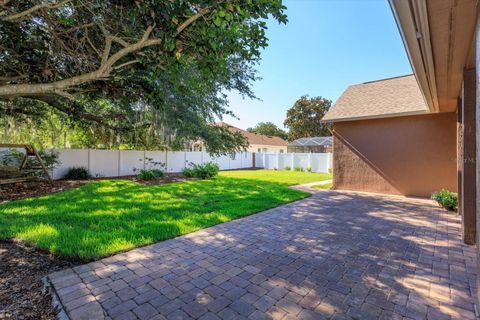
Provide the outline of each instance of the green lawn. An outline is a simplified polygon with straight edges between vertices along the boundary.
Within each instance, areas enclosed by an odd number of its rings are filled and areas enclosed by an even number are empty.
[[[262,181],[280,183],[288,185],[294,185],[326,180],[332,179],[332,174],[326,173],[314,173],[280,170],[236,170],[234,171],[224,171],[220,173],[221,176],[226,177],[248,179],[253,179]]]
[[[328,184],[324,184],[314,185],[313,188],[324,189],[331,189],[333,185],[332,183],[326,183]]]
[[[260,170],[258,171],[238,171],[222,172],[218,178],[211,180],[186,182],[163,185],[147,186],[124,180],[105,180],[93,182],[78,188],[47,196],[11,202],[0,205],[0,239],[16,238],[63,256],[87,259],[97,258],[187,233],[254,213],[309,196],[305,193],[289,189],[289,185],[324,179],[322,174]]]

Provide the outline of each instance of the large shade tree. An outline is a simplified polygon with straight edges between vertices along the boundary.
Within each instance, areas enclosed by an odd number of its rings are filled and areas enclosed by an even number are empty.
[[[287,140],[288,136],[288,133],[271,122],[261,122],[251,128],[247,128],[247,131],[250,132],[263,135],[280,137],[281,138],[285,140]]]
[[[329,129],[329,125],[321,122],[322,119],[330,108],[332,103],[332,101],[319,96],[310,98],[308,95],[304,95],[294,103],[294,104],[287,112],[287,116],[284,125],[289,128],[288,139],[290,141],[305,137],[328,136],[330,135]]]
[[[212,152],[225,152],[245,147],[244,139],[222,127],[211,126],[213,120],[229,113],[225,92],[234,89],[247,96],[253,96],[249,85],[256,79],[254,67],[260,57],[260,50],[267,45],[265,20],[269,15],[285,24],[286,18],[281,0],[20,0],[0,0],[0,111],[12,114],[36,114],[41,109],[53,108],[76,120],[96,123],[110,129],[127,133],[150,132],[166,145],[178,144],[191,139],[203,139]]]

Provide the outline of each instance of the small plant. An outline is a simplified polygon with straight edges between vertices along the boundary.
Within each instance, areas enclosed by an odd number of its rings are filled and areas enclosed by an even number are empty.
[[[304,171],[303,167],[298,166],[294,168],[295,171],[300,172],[304,172]]]
[[[152,180],[163,176],[163,171],[158,169],[142,169],[138,171],[137,177],[141,180]]]
[[[69,169],[63,178],[63,179],[68,180],[86,180],[90,178],[90,175],[87,168],[83,167],[73,167]]]
[[[285,165],[284,170],[289,171],[291,170],[291,167],[290,166],[286,166]]]
[[[309,173],[313,172],[313,171],[312,167],[308,166],[310,167],[307,167],[307,172],[309,172]]]
[[[441,206],[448,210],[457,212],[458,210],[458,194],[444,189],[440,191],[432,193],[431,199],[432,197],[432,199],[437,201]]]
[[[135,168],[133,170],[136,174],[139,180],[151,180],[162,177],[164,175],[164,171],[166,167],[166,164],[162,162],[154,161],[154,159],[145,157],[145,169],[141,169]],[[144,159],[138,159],[141,163]]]
[[[216,164],[212,162],[208,162],[203,164],[195,164],[191,162],[186,165],[188,166],[184,168],[182,172],[185,177],[191,177],[203,179],[210,179],[214,177],[218,174],[219,170],[219,166]]]

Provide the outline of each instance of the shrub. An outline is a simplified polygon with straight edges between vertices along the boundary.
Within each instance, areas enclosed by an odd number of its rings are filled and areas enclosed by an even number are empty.
[[[162,170],[158,169],[142,169],[138,171],[137,177],[141,180],[152,180],[163,176],[164,174],[164,172]]]
[[[189,163],[187,167],[182,171],[185,177],[193,177],[203,179],[210,179],[214,177],[218,174],[219,170],[219,166],[216,164],[212,162],[208,162],[204,164],[199,164]]]
[[[68,180],[86,180],[90,178],[90,175],[87,168],[83,167],[74,167],[70,168],[63,178],[63,179]]]
[[[304,171],[303,167],[298,166],[293,169],[298,172],[303,172]]]
[[[457,212],[458,210],[458,197],[457,193],[451,192],[447,190],[443,189],[441,191],[432,193],[432,199],[437,201],[440,205],[444,207],[445,209]]]
[[[307,172],[311,172],[310,173],[313,171],[312,167],[308,166],[310,167],[307,167]]]
[[[286,166],[285,165],[284,170],[289,171],[291,170],[291,167],[290,166]]]

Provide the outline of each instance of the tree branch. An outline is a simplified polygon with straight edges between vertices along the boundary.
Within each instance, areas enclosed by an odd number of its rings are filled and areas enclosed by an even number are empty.
[[[37,11],[44,9],[50,10],[51,9],[55,9],[60,7],[72,1],[73,0],[63,0],[58,3],[54,4],[49,4],[45,3],[37,5],[34,6],[24,11],[14,14],[9,15],[2,18],[1,19],[1,20],[8,21],[12,21],[25,18],[25,17],[29,16]],[[5,5],[8,1],[7,2],[3,4]]]
[[[185,21],[178,27],[176,32],[176,36],[180,34],[186,28],[197,20],[210,12],[211,12],[211,8],[209,7],[201,9],[198,13],[190,17]]]

